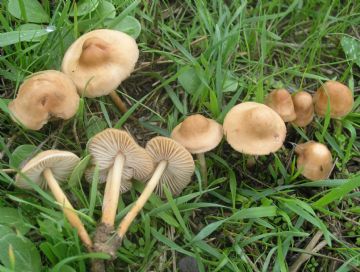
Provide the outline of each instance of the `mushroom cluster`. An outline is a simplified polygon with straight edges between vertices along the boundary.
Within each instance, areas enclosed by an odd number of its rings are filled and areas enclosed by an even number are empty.
[[[78,214],[60,186],[69,176],[80,161],[79,157],[69,151],[50,150],[39,153],[23,166],[16,176],[15,185],[26,190],[37,188],[49,188],[68,221],[76,230],[81,240],[89,252],[105,252],[114,257],[130,226],[153,193],[163,197],[170,193],[174,195],[180,194],[190,182],[196,167],[192,154],[197,156],[200,174],[205,186],[208,186],[207,162],[204,154],[216,148],[221,142],[224,136],[229,145],[238,152],[252,156],[270,155],[283,147],[287,132],[286,121],[300,127],[305,127],[311,123],[315,112],[320,118],[328,115],[332,118],[337,118],[347,115],[351,110],[354,103],[353,94],[347,86],[335,81],[328,81],[321,86],[313,96],[303,90],[292,94],[285,89],[272,90],[267,96],[264,104],[253,102],[243,102],[231,108],[225,116],[223,124],[197,113],[184,118],[173,130],[170,138],[157,136],[148,141],[145,147],[141,147],[127,131],[109,128],[102,131],[91,138],[87,147],[92,159],[91,164],[85,172],[85,179],[90,183],[93,179],[94,173],[98,171],[100,183],[105,183],[101,218],[92,240]],[[93,98],[109,94],[121,112],[126,112],[126,107],[116,93],[116,89],[133,71],[139,56],[138,48],[134,39],[122,32],[106,29],[98,29],[85,34],[76,40],[65,53],[61,67],[62,72],[51,70],[35,73],[21,84],[16,98],[9,105],[11,116],[14,120],[29,129],[39,130],[52,118],[70,119],[77,112],[80,96]],[[333,167],[333,159],[330,151],[325,145],[312,141],[296,145],[297,167],[304,177],[311,180],[321,180],[329,177]],[[115,230],[115,224],[120,195],[130,190],[134,180],[144,183],[144,189]]]

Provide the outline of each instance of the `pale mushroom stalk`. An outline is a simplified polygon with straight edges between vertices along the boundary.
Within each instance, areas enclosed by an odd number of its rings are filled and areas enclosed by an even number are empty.
[[[112,100],[117,107],[121,113],[124,113],[128,111],[128,109],[126,105],[119,96],[116,91],[115,89],[114,91],[110,92],[109,95]]]
[[[161,161],[157,166],[151,178],[148,182],[142,193],[130,210],[121,222],[118,228],[117,233],[120,239],[123,239],[129,227],[133,221],[142,209],[160,181],[160,179],[164,172],[169,162],[165,161]]]
[[[203,179],[204,185],[206,188],[208,185],[208,179],[207,166],[205,157],[204,153],[200,153],[196,154],[196,155],[199,162],[200,168],[200,172]]]
[[[44,170],[43,175],[47,182],[47,184],[51,191],[57,202],[62,205],[63,211],[70,224],[78,231],[78,235],[85,245],[88,250],[91,250],[92,246],[92,242],[90,237],[79,217],[68,199],[59,185],[52,172],[51,169],[48,168]]]
[[[125,158],[120,152],[116,157],[115,160],[112,172],[112,176],[111,180],[107,184],[105,190],[103,206],[102,222],[110,226],[114,225],[118,203],[120,192],[121,183],[123,170],[124,170]]]

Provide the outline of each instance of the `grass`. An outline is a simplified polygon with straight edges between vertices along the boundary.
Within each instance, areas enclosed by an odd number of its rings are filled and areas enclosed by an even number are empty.
[[[131,228],[114,264],[109,266],[109,271],[178,271],[180,260],[189,255],[195,259],[200,271],[287,271],[319,230],[324,234],[320,239],[326,241],[325,247],[305,262],[302,271],[360,271],[360,193],[360,142],[357,136],[360,126],[359,66],[342,50],[341,41],[344,37],[351,37],[360,42],[360,4],[355,1],[215,1],[117,1],[113,0],[117,17],[109,23],[105,15],[96,10],[89,15],[81,16],[80,0],[76,8],[68,1],[41,1],[50,23],[37,23],[43,26],[51,25],[54,31],[48,32],[36,42],[26,41],[5,46],[1,49],[0,64],[1,111],[0,118],[0,231],[7,239],[0,240],[0,270],[36,271],[35,266],[44,271],[86,271],[87,259],[91,257],[81,246],[77,237],[48,193],[37,188],[40,193],[23,191],[13,186],[14,176],[9,169],[18,169],[22,160],[28,158],[36,151],[54,148],[72,151],[86,160],[86,144],[89,138],[106,127],[120,127],[131,132],[141,145],[155,135],[167,135],[186,115],[198,112],[222,122],[227,111],[241,101],[261,101],[272,88],[285,87],[293,91],[303,89],[312,92],[323,82],[329,79],[336,79],[349,85],[355,93],[355,105],[352,113],[338,121],[317,118],[306,130],[289,125],[285,147],[273,155],[258,157],[254,168],[247,168],[247,157],[232,150],[226,142],[207,155],[209,186],[204,189],[198,168],[191,183],[178,198],[167,194],[165,200],[153,196]],[[141,25],[141,32],[137,39],[141,52],[136,71],[119,87],[119,91],[131,107],[127,115],[122,116],[108,98],[83,99],[77,116],[71,120],[51,122],[39,131],[27,131],[12,122],[7,113],[6,103],[15,97],[16,91],[24,78],[34,72],[46,69],[59,69],[64,52],[71,42],[85,31],[110,25],[124,29],[135,35],[139,29],[135,21],[127,17],[130,24],[123,19],[127,16],[135,17]],[[327,144],[336,160],[335,168],[329,180],[309,182],[296,171],[293,143],[303,142],[310,139]],[[79,209],[88,230],[92,233],[100,216],[103,187],[96,183],[89,185],[80,177],[83,167],[79,167],[66,191],[74,205]],[[18,19],[11,15],[8,1],[2,1],[0,11],[1,33],[9,32],[26,23],[26,1],[20,1]],[[133,190],[121,197],[118,220],[126,214],[128,207],[136,198],[142,186],[138,183]],[[18,270],[21,257],[40,261]],[[9,249],[7,243],[14,240],[17,244]]]

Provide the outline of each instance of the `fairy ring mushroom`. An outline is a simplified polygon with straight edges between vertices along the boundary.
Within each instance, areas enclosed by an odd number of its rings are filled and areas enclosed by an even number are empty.
[[[286,135],[286,127],[284,122],[280,116],[276,112],[266,105],[254,102],[243,102],[233,107],[227,114],[224,120],[223,127],[226,140],[232,148],[242,153],[250,155],[266,155],[270,153],[275,152],[282,146]]]
[[[56,200],[61,206],[65,216],[71,225],[76,229],[81,240],[90,252],[92,249],[92,242],[89,235],[79,217],[65,194],[59,184],[66,180],[80,160],[76,155],[68,151],[52,150],[44,151],[38,154],[29,161],[22,167],[21,172],[16,175],[15,182],[15,186],[26,190],[33,189],[29,181],[29,180],[36,184],[42,188],[49,188]]]
[[[206,162],[205,158],[204,153],[209,151],[217,147],[221,141],[223,136],[223,130],[221,125],[214,120],[207,118],[202,115],[198,114],[194,114],[184,119],[184,121],[177,125],[173,130],[171,134],[171,138],[183,145],[191,154],[196,154],[200,164],[201,175],[204,181],[206,187],[208,178]]]
[[[135,40],[130,36],[120,31],[105,29],[98,29],[87,33],[78,38],[68,49],[65,54],[62,63],[61,70],[73,80],[80,94],[85,96],[91,98],[109,95],[122,113],[127,111],[126,105],[119,97],[115,91],[122,81],[129,77],[134,68],[139,56],[139,51]]]
[[[308,92],[303,91],[299,91],[291,97],[293,102],[296,115],[296,119],[291,122],[291,123],[296,125],[300,127],[305,127],[311,123],[313,119],[314,115],[314,107],[312,97]]]
[[[275,111],[280,115],[284,122],[289,122],[295,120],[296,116],[293,103],[291,96],[291,94],[285,89],[278,89],[271,91],[267,96],[265,102],[265,104],[271,108]]]
[[[64,119],[65,120],[72,118],[76,114],[79,103],[79,97],[74,84],[68,76],[58,71],[52,70],[46,70],[34,74],[29,77],[21,84],[16,98],[10,102],[8,107],[13,121],[21,123],[25,127],[32,130],[39,130],[48,122],[51,117]]]

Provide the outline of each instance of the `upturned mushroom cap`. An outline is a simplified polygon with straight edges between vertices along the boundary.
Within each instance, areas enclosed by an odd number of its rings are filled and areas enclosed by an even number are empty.
[[[122,194],[128,191],[132,188],[132,184],[131,180],[133,175],[133,170],[129,168],[125,168],[123,172],[121,184],[120,189],[120,193]],[[108,181],[108,180],[112,175],[112,168],[108,169],[99,170],[98,175],[100,185],[102,183],[104,183]],[[84,176],[85,176],[85,180],[89,183],[93,182],[93,178],[95,170],[95,166],[92,165],[86,169]]]
[[[285,89],[278,89],[270,92],[267,96],[265,102],[265,104],[277,112],[284,121],[284,122],[288,122],[292,121],[296,118],[296,114],[294,108],[293,102],[291,96],[291,94]]]
[[[297,167],[302,170],[302,175],[311,180],[316,180],[327,179],[331,173],[333,161],[332,163],[332,157],[331,153],[328,148],[324,145],[313,141],[310,141],[305,143],[297,145],[294,151],[298,154],[297,163]]]
[[[64,119],[69,119],[74,116],[77,111],[79,103],[79,97],[74,84],[68,76],[58,71],[50,70],[46,70],[34,74],[25,80],[21,85],[16,98],[9,105],[9,109],[14,120],[14,121],[22,123],[27,129],[37,130],[41,129],[43,125],[47,123],[50,118],[53,117]]]
[[[300,91],[293,95],[292,98],[296,114],[296,119],[292,121],[292,123],[300,127],[304,127],[311,123],[313,119],[314,115],[314,107],[312,97],[310,94],[304,91]]]
[[[199,114],[195,114],[188,117],[181,123],[176,126],[172,131],[171,138],[183,145],[188,151],[194,154],[207,152],[213,149],[220,143],[223,136],[223,131],[222,126],[215,121],[211,119],[205,117]]]
[[[42,174],[45,169],[51,169],[53,175],[58,182],[64,182],[71,173],[80,160],[76,155],[72,153],[67,151],[55,150],[47,150],[49,151],[44,151],[38,154],[24,165],[21,170],[21,174],[17,174],[15,180],[15,185],[20,188],[27,189],[32,189],[32,188],[27,179],[27,178],[37,184],[42,188],[45,188],[47,183]]]
[[[128,133],[122,130],[109,128],[95,135],[90,141],[88,147],[89,151],[93,158],[93,164],[97,164],[100,170],[108,169],[113,166],[116,156],[120,153],[125,157],[124,172],[131,170],[133,171],[133,175],[136,180],[143,181],[152,173],[154,166],[153,161],[144,148],[140,147]]]
[[[185,187],[189,184],[191,180],[191,176],[193,175],[195,168],[194,162],[191,154],[180,144],[173,140],[169,138],[159,136],[150,140],[147,144],[145,149],[149,154],[155,163],[157,164],[162,161],[166,161],[167,165],[165,170],[160,179],[159,183],[155,189],[155,192],[162,197],[164,193],[163,189],[163,185],[166,185],[171,192],[175,195],[180,194]]]
[[[326,115],[328,100],[329,97],[330,107],[330,118],[336,118],[341,117],[347,115],[351,110],[353,106],[354,100],[352,92],[348,87],[343,84],[339,82],[333,81],[328,81],[320,87],[316,92],[313,99],[315,106],[315,111],[317,115],[324,117]]]
[[[84,94],[87,97],[97,97],[109,94],[118,87],[121,82],[127,78],[134,69],[136,63],[139,55],[138,48],[136,42],[131,36],[119,31],[107,29],[99,29],[87,33],[78,38],[69,48],[65,54],[62,64],[62,71],[71,77],[75,84],[80,94]]]
[[[254,102],[244,102],[233,107],[226,115],[223,126],[226,139],[231,146],[236,150],[242,153],[253,155],[265,155],[278,150],[282,145],[285,139],[286,133],[286,127],[284,122],[280,116],[276,112],[266,105]]]

